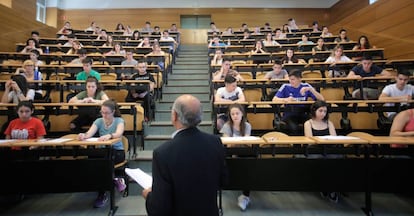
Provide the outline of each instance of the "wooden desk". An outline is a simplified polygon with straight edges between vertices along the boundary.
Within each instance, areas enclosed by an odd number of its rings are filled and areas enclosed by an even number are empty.
[[[399,192],[414,192],[412,185],[414,178],[409,171],[414,165],[413,153],[409,158],[381,158],[370,155],[370,148],[366,147],[364,150],[365,157],[337,158],[259,158],[237,158],[228,157],[226,160],[230,176],[229,183],[224,189],[233,190],[283,191],[333,191],[356,192],[365,192],[365,204],[362,209],[366,215],[373,215],[371,196],[371,192],[384,192],[388,193]],[[367,140],[367,135],[364,138],[356,140],[336,140],[337,142],[320,139],[314,137],[310,138],[300,137],[286,137],[275,139],[266,139],[267,144],[288,144],[294,142],[300,143],[335,144],[341,144],[345,142],[367,146],[370,144],[382,139],[383,137],[372,138],[372,141]],[[414,144],[414,139],[393,139],[391,137],[388,141],[398,141],[402,143],[408,142]]]
[[[119,141],[119,139],[115,139],[105,142],[91,142],[69,141],[59,143],[50,142],[39,140],[23,140],[12,143],[12,146],[21,147],[21,150],[13,150],[5,148],[0,148],[0,170],[6,174],[14,174],[4,178],[0,178],[0,183],[1,187],[0,194],[3,195],[20,193],[24,194],[37,193],[57,193],[80,192],[103,191],[110,191],[110,206],[109,215],[114,215],[118,207],[115,204],[115,195],[113,178],[114,174],[114,165],[112,159],[112,150],[111,145]],[[108,146],[105,148],[76,148],[80,145],[101,145],[103,144]],[[88,159],[65,159],[60,156],[88,156]],[[27,146],[42,146],[43,147],[29,150]],[[63,146],[70,146],[74,148],[60,148]],[[46,159],[49,157],[55,157],[61,159]],[[44,158],[39,160],[39,156]]]

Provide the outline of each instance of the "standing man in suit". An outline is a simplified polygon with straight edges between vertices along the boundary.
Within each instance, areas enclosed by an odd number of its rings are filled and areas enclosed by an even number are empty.
[[[225,155],[223,146],[219,137],[202,132],[196,126],[202,121],[202,109],[200,101],[192,95],[182,95],[176,99],[173,105],[171,113],[171,121],[176,130],[172,135],[172,139],[168,141],[158,148],[153,151],[153,163],[152,167],[153,181],[152,188],[144,189],[142,194],[146,201],[146,209],[149,216],[163,216],[167,215],[172,216],[204,216],[220,215],[217,204],[217,193],[226,178]]]

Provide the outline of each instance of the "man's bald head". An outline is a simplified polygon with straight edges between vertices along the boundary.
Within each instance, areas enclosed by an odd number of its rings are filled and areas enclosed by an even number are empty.
[[[177,120],[185,127],[194,127],[198,125],[201,121],[202,117],[202,107],[200,101],[195,97],[191,95],[187,94],[178,97],[175,101],[172,108],[173,110],[177,115]]]

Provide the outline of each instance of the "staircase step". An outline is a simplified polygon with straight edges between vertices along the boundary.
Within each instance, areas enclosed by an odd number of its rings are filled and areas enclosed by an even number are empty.
[[[173,67],[173,71],[178,70],[192,70],[197,69],[195,70],[199,69],[197,70],[206,69],[204,70],[208,71],[209,67],[207,63],[207,62],[203,64],[198,63],[200,64],[193,65],[183,64],[177,64],[179,65],[175,64]]]
[[[169,87],[182,86],[209,86],[209,81],[205,79],[199,78],[201,79],[196,79],[192,78],[194,79],[169,79],[168,85]]]
[[[170,101],[165,102],[163,101],[165,99],[166,101],[166,98],[163,98],[163,100],[159,102],[157,103],[156,108],[158,110],[171,110],[172,104],[174,104]],[[211,110],[212,106],[211,103],[202,103],[202,106],[203,110]]]
[[[189,70],[179,69],[175,69],[173,74],[171,74],[168,76],[168,80],[176,78],[173,76],[177,75],[181,75],[196,74],[209,74],[208,72],[208,68],[207,70],[202,68],[203,69],[195,69]]]
[[[178,87],[180,88],[174,87],[169,87],[168,85],[163,88],[163,94],[166,93],[179,93],[183,94],[185,93],[192,94],[201,93],[208,94],[210,90],[209,86],[205,86],[185,87]]]
[[[184,93],[162,93],[164,94],[162,102],[169,102],[173,103],[175,99],[176,98]],[[210,103],[210,99],[209,94],[201,93],[193,93],[192,95],[196,97],[203,103]]]

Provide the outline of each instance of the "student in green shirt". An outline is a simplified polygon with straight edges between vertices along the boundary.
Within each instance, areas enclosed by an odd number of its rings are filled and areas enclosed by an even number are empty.
[[[79,72],[76,76],[76,80],[88,80],[86,79],[90,76],[96,77],[98,81],[99,80],[101,79],[99,72],[96,71],[92,69],[92,59],[87,57],[88,58],[83,59],[82,62],[83,67],[83,71]]]

